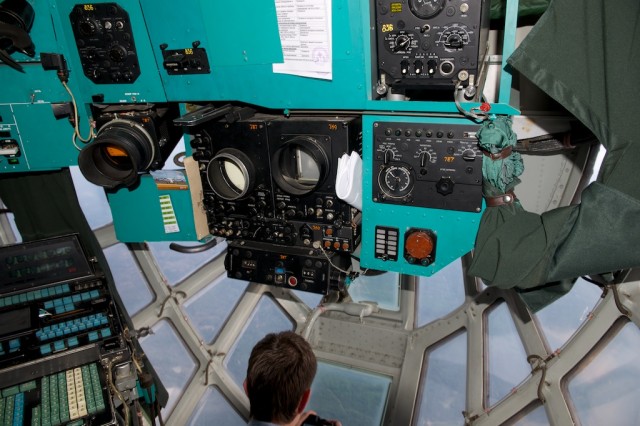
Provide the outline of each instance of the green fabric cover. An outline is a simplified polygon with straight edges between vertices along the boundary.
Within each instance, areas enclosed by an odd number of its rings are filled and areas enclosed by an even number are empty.
[[[517,152],[513,152],[505,159],[499,158],[494,160],[487,158],[483,162],[482,168],[483,176],[483,190],[486,196],[488,190],[495,193],[494,195],[505,193],[520,181],[516,178],[523,173],[524,167],[521,154]],[[479,145],[484,151],[493,154],[499,154],[505,149],[509,147],[513,148],[517,142],[517,136],[512,129],[512,121],[510,117],[506,116],[501,116],[494,119],[484,122],[477,135],[479,141]]]
[[[30,241],[78,232],[82,245],[89,254],[94,256],[101,251],[79,205],[69,170],[64,169],[59,171],[23,174],[4,174],[0,176],[0,198],[14,214],[16,225],[24,241]]]
[[[531,16],[538,16],[543,14],[548,7],[551,0],[520,0],[518,7],[518,17]],[[492,0],[490,8],[490,19],[504,19],[506,12],[507,0]]]
[[[640,125],[632,114],[635,109],[632,87],[633,76],[640,68],[640,1],[624,0],[615,3],[602,0],[554,0],[528,36],[509,59],[508,63],[561,104],[591,130],[606,148],[607,152],[598,180],[583,191],[580,205],[558,208],[540,215],[522,211],[517,206],[489,208],[484,213],[477,238],[475,256],[470,273],[499,288],[517,288],[533,310],[542,308],[571,289],[569,280],[581,275],[612,271],[640,265],[640,251],[637,246],[640,239],[640,176],[635,169],[640,163]]]

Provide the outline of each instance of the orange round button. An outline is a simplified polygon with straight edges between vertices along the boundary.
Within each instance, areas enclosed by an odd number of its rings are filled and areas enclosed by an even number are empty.
[[[420,260],[425,258],[432,254],[434,246],[434,242],[430,235],[423,231],[414,231],[406,238],[405,245],[405,250],[407,254],[416,259]]]

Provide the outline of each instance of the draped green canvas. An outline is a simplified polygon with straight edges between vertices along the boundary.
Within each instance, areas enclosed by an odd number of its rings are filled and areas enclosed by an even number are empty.
[[[531,16],[539,16],[546,10],[551,0],[520,0],[518,7],[518,17]],[[492,0],[491,2],[490,13],[491,19],[504,19],[506,12],[506,7],[508,0]]]
[[[633,0],[613,2],[602,0],[554,0],[528,36],[509,59],[509,64],[563,106],[591,130],[607,150],[598,179],[583,191],[580,204],[552,210],[541,215],[526,212],[513,205],[487,208],[482,220],[470,273],[497,287],[518,289],[532,309],[539,309],[570,290],[569,280],[585,274],[603,273],[640,265],[640,175],[636,169],[640,163],[640,122],[635,116],[636,102],[632,87],[640,64],[640,2]]]

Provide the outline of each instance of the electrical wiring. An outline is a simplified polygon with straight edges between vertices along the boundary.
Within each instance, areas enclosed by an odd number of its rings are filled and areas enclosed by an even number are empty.
[[[108,385],[110,389],[114,396],[115,396],[121,401],[125,417],[125,421],[124,425],[127,426],[130,424],[130,415],[129,408],[123,396],[119,390],[115,386],[113,382],[112,375],[112,366],[113,364],[110,360],[107,365],[107,379]]]
[[[94,124],[89,119],[89,136],[85,138],[80,134],[77,103],[76,102],[75,97],[66,82],[62,81],[62,84],[71,97],[74,113],[74,131],[72,135],[72,142],[78,151],[80,151],[83,149],[76,144],[76,138],[85,143],[91,142],[96,135],[94,131]]]
[[[319,248],[328,261],[331,266],[340,272],[344,273],[348,275],[351,274],[351,273],[340,268],[333,263],[327,253],[319,242],[314,242],[313,246],[316,248]]]
[[[464,96],[462,82],[458,81],[455,86],[454,93],[454,99],[456,107],[460,113],[469,118],[479,123],[488,119],[489,119],[489,114],[478,107],[472,107],[469,112],[463,108],[460,102],[460,98]]]

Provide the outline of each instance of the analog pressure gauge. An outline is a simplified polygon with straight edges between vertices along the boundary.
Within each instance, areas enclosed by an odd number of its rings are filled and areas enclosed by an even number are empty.
[[[409,0],[409,5],[410,9],[415,16],[421,19],[427,19],[436,16],[443,8],[446,0]]]
[[[380,188],[385,195],[395,198],[400,198],[405,196],[410,193],[413,188],[414,180],[411,170],[407,166],[401,165],[391,165],[381,170],[378,179]]]

